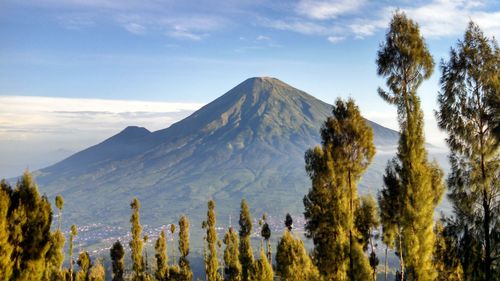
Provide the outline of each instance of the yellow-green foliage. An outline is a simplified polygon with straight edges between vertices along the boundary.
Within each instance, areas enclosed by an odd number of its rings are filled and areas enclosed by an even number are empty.
[[[436,275],[432,262],[432,255],[434,242],[433,225],[434,210],[443,192],[444,188],[436,166],[428,163],[423,130],[423,113],[420,106],[420,100],[417,94],[417,89],[423,81],[431,76],[434,65],[433,60],[420,33],[418,25],[401,12],[396,12],[392,18],[386,40],[379,50],[377,61],[379,75],[387,78],[388,92],[379,89],[380,96],[389,103],[396,105],[401,134],[398,150],[398,159],[400,163],[399,175],[402,183],[402,216],[401,221],[403,254],[408,270],[410,280],[422,281],[435,279]]]
[[[339,98],[333,107],[332,114],[325,122],[321,130],[322,146],[306,151],[306,169],[312,181],[312,187],[304,199],[306,226],[306,235],[313,240],[315,246],[313,254],[315,263],[321,273],[326,279],[339,280],[346,280],[348,273],[353,273],[349,268],[359,267],[366,262],[362,262],[359,266],[353,263],[362,261],[354,258],[354,244],[358,235],[354,226],[355,214],[358,203],[357,196],[357,182],[370,163],[375,153],[375,148],[373,144],[373,132],[371,128],[362,117],[352,98],[345,102]],[[350,279],[355,277],[351,274]]]
[[[77,263],[80,268],[80,269],[76,276],[76,281],[89,281],[89,270],[91,266],[91,261],[88,252],[81,252],[77,260]]]
[[[105,281],[105,270],[100,260],[98,260],[92,267],[90,270],[89,275],[89,281]]]
[[[218,240],[216,228],[215,202],[211,199],[208,203],[207,219],[206,224],[206,238],[209,252],[207,257],[205,257],[205,265],[207,281],[216,281],[221,279],[218,269],[219,265],[218,266],[217,244]]]
[[[187,257],[189,254],[189,221],[186,216],[182,216],[179,221],[179,250],[180,254],[179,265],[179,277],[173,280],[182,281],[191,281],[193,277],[193,273],[192,273],[189,261]]]
[[[132,225],[131,229],[132,235],[132,239],[129,244],[131,249],[131,254],[133,265],[132,267],[134,272],[134,280],[142,280],[143,276],[143,263],[142,254],[144,241],[141,237],[142,229],[140,222],[140,216],[139,212],[140,206],[140,201],[135,197],[130,205],[132,210],[132,215],[130,221]]]
[[[299,239],[294,238],[288,230],[285,231],[277,246],[276,261],[276,274],[281,281],[318,281],[323,280],[318,270],[305,250],[303,242]],[[324,279],[327,280],[346,280],[344,279]]]
[[[156,267],[155,276],[157,280],[162,280],[166,278],[168,273],[168,264],[167,245],[165,232],[166,231],[162,230],[155,244],[155,249]]]
[[[231,226],[224,236],[224,243],[226,246],[224,253],[224,262],[225,266],[224,270],[225,276],[225,280],[230,281],[241,281],[241,277],[242,269],[239,258],[239,240],[238,235]]]
[[[239,248],[240,255],[239,257],[242,268],[242,281],[248,281],[249,273],[253,265],[254,261],[253,251],[251,245],[250,237],[252,229],[252,220],[249,208],[245,200],[241,200],[241,206],[239,222],[240,230],[239,229],[240,243],[240,250]]]
[[[273,281],[274,279],[274,273],[272,267],[267,258],[267,256],[263,248],[264,247],[261,247],[260,252],[260,259],[254,262],[254,263],[249,275],[249,280],[254,281]]]
[[[8,228],[9,224],[8,211],[10,207],[10,199],[9,195],[7,191],[9,187],[5,181],[0,182],[0,274],[0,281],[6,281],[10,280],[12,272],[13,263],[11,259],[12,250],[13,250],[12,246],[9,242],[9,233]]]

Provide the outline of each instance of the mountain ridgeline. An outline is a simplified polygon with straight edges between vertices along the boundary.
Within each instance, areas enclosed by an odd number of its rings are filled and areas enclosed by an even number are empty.
[[[207,199],[219,201],[218,215],[223,221],[237,208],[241,198],[246,198],[257,213],[265,211],[272,215],[283,216],[286,212],[301,213],[303,207],[301,201],[311,184],[304,169],[304,152],[320,142],[319,130],[326,118],[331,115],[331,106],[277,79],[267,78],[249,78],[217,99],[201,108],[188,117],[162,130],[151,132],[141,127],[128,127],[118,134],[101,143],[79,152],[60,162],[35,173],[42,192],[50,196],[60,194],[66,199],[66,220],[81,224],[92,222],[127,223],[125,214],[129,212],[128,203],[135,195],[142,201],[145,222],[154,225],[167,223],[181,213],[189,214],[193,219],[202,218]],[[389,156],[381,154],[376,157],[374,163],[365,175],[360,185],[361,190],[376,190],[382,186],[380,175]],[[399,137],[398,133],[367,120],[373,129],[375,146],[395,148]]]

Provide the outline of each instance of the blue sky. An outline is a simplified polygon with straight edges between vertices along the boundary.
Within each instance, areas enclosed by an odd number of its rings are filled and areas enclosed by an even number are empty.
[[[280,1],[245,0],[238,1],[142,0],[2,0],[0,5],[0,98],[4,97],[2,106],[16,108],[20,101],[29,101],[30,109],[0,110],[0,142],[6,150],[13,151],[29,142],[31,147],[74,151],[94,143],[120,130],[124,124],[142,125],[154,130],[167,126],[176,120],[171,118],[160,123],[150,115],[144,120],[134,115],[119,115],[121,119],[100,116],[95,118],[100,124],[108,122],[107,130],[95,130],[95,124],[73,122],[69,125],[80,128],[80,135],[75,133],[76,128],[62,130],[58,119],[54,117],[54,106],[63,107],[72,99],[68,104],[82,103],[90,112],[105,100],[127,101],[127,112],[139,112],[141,101],[147,101],[152,111],[187,112],[213,100],[247,78],[257,76],[276,77],[329,103],[339,96],[355,98],[367,118],[396,129],[395,109],[385,104],[376,94],[376,89],[384,83],[376,74],[375,57],[393,11],[398,7],[419,23],[437,65],[462,35],[470,19],[476,21],[488,36],[500,37],[500,1],[478,0],[469,1],[435,0],[418,1],[314,0]],[[439,71],[436,67],[435,75],[420,88],[426,119],[426,134],[431,143],[443,145],[443,134],[436,129],[432,112],[436,105]],[[60,133],[86,141],[67,138],[66,143],[56,142]],[[116,101],[113,113],[124,105]],[[30,160],[22,160],[20,165],[28,165]],[[37,133],[27,131],[35,127],[39,129]],[[6,167],[7,163],[0,163],[0,168]],[[88,114],[80,119],[89,120]],[[173,109],[171,102],[179,105]]]

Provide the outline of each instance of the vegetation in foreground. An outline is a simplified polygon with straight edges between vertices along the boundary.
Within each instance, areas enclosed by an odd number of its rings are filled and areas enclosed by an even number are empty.
[[[329,117],[321,129],[322,144],[306,152],[306,168],[312,184],[304,200],[307,236],[315,246],[309,255],[303,243],[293,232],[293,219],[287,216],[283,233],[277,246],[274,265],[269,242],[271,233],[264,214],[260,224],[262,240],[257,259],[251,247],[252,221],[249,206],[242,199],[238,231],[230,227],[223,236],[224,251],[216,230],[215,201],[209,201],[206,221],[202,224],[205,230],[204,243],[205,279],[209,281],[228,280],[248,281],[252,280],[375,280],[379,262],[374,250],[375,230],[381,225],[383,243],[397,252],[400,264],[396,280],[499,280],[500,228],[500,159],[499,152],[500,50],[496,42],[487,38],[475,24],[470,24],[462,40],[450,52],[450,59],[441,63],[441,91],[438,96],[439,109],[436,113],[440,127],[447,132],[452,168],[447,183],[454,209],[453,215],[435,222],[433,216],[444,189],[443,173],[437,164],[428,160],[423,131],[423,116],[417,91],[421,83],[432,74],[434,63],[416,24],[403,13],[395,12],[384,42],[379,49],[377,61],[379,75],[385,78],[388,90],[379,89],[379,96],[397,108],[401,136],[396,157],[388,163],[384,177],[385,186],[378,195],[378,209],[374,197],[358,197],[357,183],[375,154],[372,129],[366,124],[353,100],[337,100]],[[100,260],[92,261],[89,253],[82,251],[74,258],[73,241],[78,232],[73,224],[69,237],[69,268],[63,268],[65,238],[61,230],[61,214],[64,204],[63,197],[56,196],[55,204],[59,213],[57,225],[52,231],[52,210],[48,197],[40,195],[31,175],[27,171],[13,188],[4,180],[0,184],[0,280],[105,280],[105,269]],[[154,264],[149,264],[144,244],[149,238],[143,235],[140,219],[140,202],[135,198],[131,203],[131,239],[128,245],[132,263],[130,268],[125,265],[126,248],[118,240],[110,250],[112,265],[112,280],[193,280],[189,257],[189,219],[185,216],[180,217],[177,244],[179,260],[170,262],[165,231],[161,232],[155,244]],[[170,230],[173,235],[176,227],[172,224]],[[383,267],[387,280],[387,266]]]

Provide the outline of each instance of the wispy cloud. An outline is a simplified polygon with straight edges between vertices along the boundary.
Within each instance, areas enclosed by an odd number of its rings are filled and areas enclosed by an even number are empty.
[[[334,19],[341,15],[355,11],[361,8],[365,2],[364,0],[300,0],[296,8],[297,13],[305,16],[312,19],[325,20],[330,19]]]
[[[139,35],[144,34],[146,31],[146,27],[142,25],[137,23],[132,22],[124,25],[125,29],[131,33]]]
[[[341,36],[329,36],[327,39],[329,42],[334,43],[334,44],[342,41],[345,40],[345,37]]]

